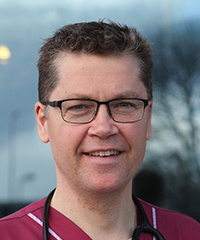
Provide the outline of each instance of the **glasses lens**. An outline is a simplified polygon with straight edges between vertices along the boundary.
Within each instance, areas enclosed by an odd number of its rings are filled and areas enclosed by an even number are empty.
[[[94,115],[97,105],[97,103],[89,100],[67,100],[63,102],[61,107],[62,111],[62,115],[63,119],[67,122],[76,123],[85,123],[91,121]]]
[[[130,99],[123,99],[119,100],[114,100],[110,102],[110,108],[112,115],[113,119],[117,122],[133,122],[141,120],[143,116],[144,110],[144,103],[142,100]]]

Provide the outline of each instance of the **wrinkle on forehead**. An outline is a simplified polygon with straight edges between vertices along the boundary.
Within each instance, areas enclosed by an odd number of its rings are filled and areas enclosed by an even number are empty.
[[[115,68],[115,64],[110,60],[114,59],[118,59],[119,61],[122,59],[127,59],[126,63],[128,63],[129,67],[129,68],[134,70],[136,76],[140,76],[140,64],[138,60],[138,59],[131,55],[112,55],[106,56],[96,55],[92,54],[78,53],[60,52],[56,59],[55,60],[55,65],[59,70],[67,70],[67,67],[72,61],[76,63],[76,64],[79,68],[77,69],[75,73],[80,73],[84,74],[85,71],[87,75],[87,65],[85,68],[85,60],[87,57],[87,61],[93,63],[94,58],[103,60],[102,63],[95,66],[93,66],[93,71],[91,76],[96,76],[100,73],[98,73],[99,68],[104,67],[105,64],[109,66],[111,67],[109,68]],[[126,67],[125,64],[123,69],[123,65],[121,65],[121,74],[127,70],[127,65]],[[107,75],[109,76],[110,72],[111,71],[107,71]],[[63,65],[65,65],[65,68],[63,69]],[[68,70],[71,71],[70,67]],[[61,74],[63,72],[60,72],[60,76]]]
[[[146,90],[143,83],[140,80],[138,76],[139,72],[139,64],[137,60],[132,56],[127,55],[121,56],[100,56],[85,54],[74,54],[62,53],[59,57],[56,62],[59,75],[59,85],[58,87],[61,94],[60,99],[78,98],[91,99],[103,101],[119,98],[145,98],[146,94]],[[130,84],[132,85],[130,90]],[[140,90],[138,93],[138,88]]]
[[[124,92],[116,93],[116,95],[112,96],[112,99],[130,98],[141,98],[141,94],[140,96],[137,92],[131,91],[126,91]],[[81,93],[71,93],[73,94],[68,94],[67,97],[69,99],[77,98],[80,99],[90,99],[95,100],[97,99],[93,99],[92,96],[90,98],[89,94]],[[110,98],[109,100],[111,100]]]

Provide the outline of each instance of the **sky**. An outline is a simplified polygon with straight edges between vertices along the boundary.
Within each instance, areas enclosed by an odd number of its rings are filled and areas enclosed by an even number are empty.
[[[200,0],[125,0],[121,1],[117,0],[103,0],[99,1],[87,0],[76,0],[72,1],[60,0],[37,0],[33,1],[21,0],[0,0],[0,45],[4,44],[8,46],[11,52],[11,57],[6,65],[0,65],[0,176],[0,202],[16,200],[17,201],[30,201],[44,197],[56,184],[54,164],[49,144],[43,144],[40,140],[37,133],[37,127],[34,112],[34,105],[37,100],[37,81],[38,75],[36,66],[38,58],[38,51],[42,44],[44,38],[51,36],[54,30],[66,24],[75,22],[96,20],[103,19],[115,21],[137,27],[145,36],[149,36],[154,32],[158,31],[162,27],[168,27],[179,22],[183,22],[189,20],[199,18],[200,6]]]

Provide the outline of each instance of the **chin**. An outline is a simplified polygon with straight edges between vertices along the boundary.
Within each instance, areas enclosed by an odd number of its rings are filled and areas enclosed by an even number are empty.
[[[126,185],[128,185],[129,180],[123,181],[121,181],[123,180],[119,178],[114,181],[113,180],[104,179],[103,181],[96,183],[92,186],[91,187],[92,192],[98,194],[105,194],[118,193],[124,189],[125,187],[126,189]]]

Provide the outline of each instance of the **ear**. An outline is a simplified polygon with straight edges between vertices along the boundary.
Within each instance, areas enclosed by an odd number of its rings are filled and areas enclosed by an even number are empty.
[[[47,120],[45,114],[45,107],[42,103],[38,102],[35,105],[35,111],[37,123],[38,129],[38,133],[40,138],[42,142],[47,143],[49,142],[49,140],[47,128]]]
[[[148,124],[147,122],[148,126],[147,124],[146,140],[149,140],[151,136],[152,132],[152,127],[151,123],[152,113],[153,103],[151,100],[149,103],[149,106],[147,106],[148,108],[148,112],[149,110],[148,115]]]

